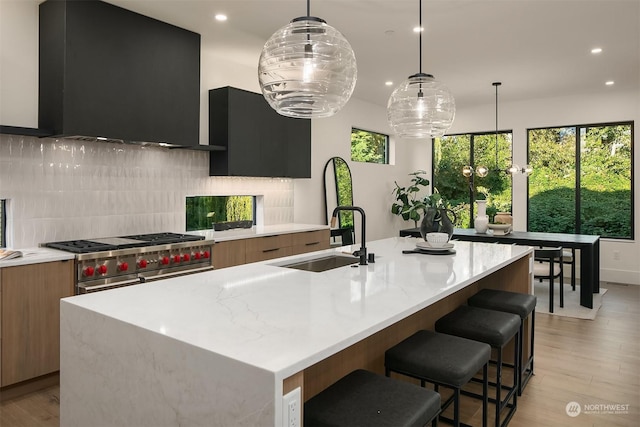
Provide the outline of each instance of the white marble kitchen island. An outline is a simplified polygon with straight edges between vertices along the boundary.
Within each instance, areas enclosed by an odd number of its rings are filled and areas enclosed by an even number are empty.
[[[300,385],[306,400],[357,366],[383,373],[382,359],[384,350],[420,328],[432,328],[434,320],[461,304],[482,286],[530,292],[532,248],[455,241],[455,255],[402,254],[402,249],[414,249],[417,238],[391,238],[368,243],[368,252],[376,254],[376,262],[367,266],[344,267],[320,273],[302,271],[277,266],[288,261],[311,258],[323,254],[357,250],[359,245],[251,264],[69,298],[61,301],[61,426],[162,426],[166,425],[275,426],[282,425],[282,394]]]

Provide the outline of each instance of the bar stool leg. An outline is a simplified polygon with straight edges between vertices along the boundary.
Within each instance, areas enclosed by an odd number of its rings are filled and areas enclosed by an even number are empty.
[[[483,415],[482,426],[487,427],[487,422],[488,400],[488,362],[483,368],[483,394],[482,405]]]

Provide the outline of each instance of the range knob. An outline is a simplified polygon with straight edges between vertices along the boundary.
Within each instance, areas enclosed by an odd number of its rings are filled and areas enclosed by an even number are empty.
[[[148,263],[146,259],[142,259],[137,262],[139,268],[146,268]]]
[[[103,264],[103,265],[98,266],[97,270],[98,274],[103,275],[107,273],[107,266]]]
[[[163,256],[160,260],[160,264],[164,265],[168,265],[170,261],[169,257],[165,256]]]
[[[197,252],[194,254],[194,258],[197,260],[199,260],[201,257],[201,252]]]
[[[118,268],[119,271],[127,271],[128,269],[128,263],[124,262],[120,262],[122,263],[119,263],[117,268]]]
[[[188,254],[184,254],[183,257],[183,261],[185,261],[185,262],[190,260],[190,255]]]
[[[180,263],[181,259],[181,256],[179,255],[175,255],[173,258],[174,263]]]
[[[205,259],[209,258],[210,256],[209,251],[204,251],[203,255]]]
[[[87,266],[83,271],[83,275],[89,277],[93,276],[95,272],[95,271],[94,267],[90,266]]]

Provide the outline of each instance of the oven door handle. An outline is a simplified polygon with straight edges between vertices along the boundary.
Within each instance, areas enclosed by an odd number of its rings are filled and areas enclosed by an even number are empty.
[[[97,285],[88,285],[78,284],[78,293],[81,294],[110,289],[141,283],[139,278],[134,278],[136,279],[125,280],[109,283]]]
[[[212,266],[205,267],[194,269],[166,273],[155,275],[149,275],[149,276],[142,274],[139,275],[139,278],[142,283],[150,282],[168,278],[181,276],[196,273],[210,271],[214,269],[213,265]]]

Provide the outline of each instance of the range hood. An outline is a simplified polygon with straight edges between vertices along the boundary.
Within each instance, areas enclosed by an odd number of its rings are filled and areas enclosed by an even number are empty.
[[[171,147],[198,148],[200,108],[200,35],[105,2],[94,0],[76,1],[48,0],[39,5],[39,129],[56,136],[87,140],[164,144]]]

